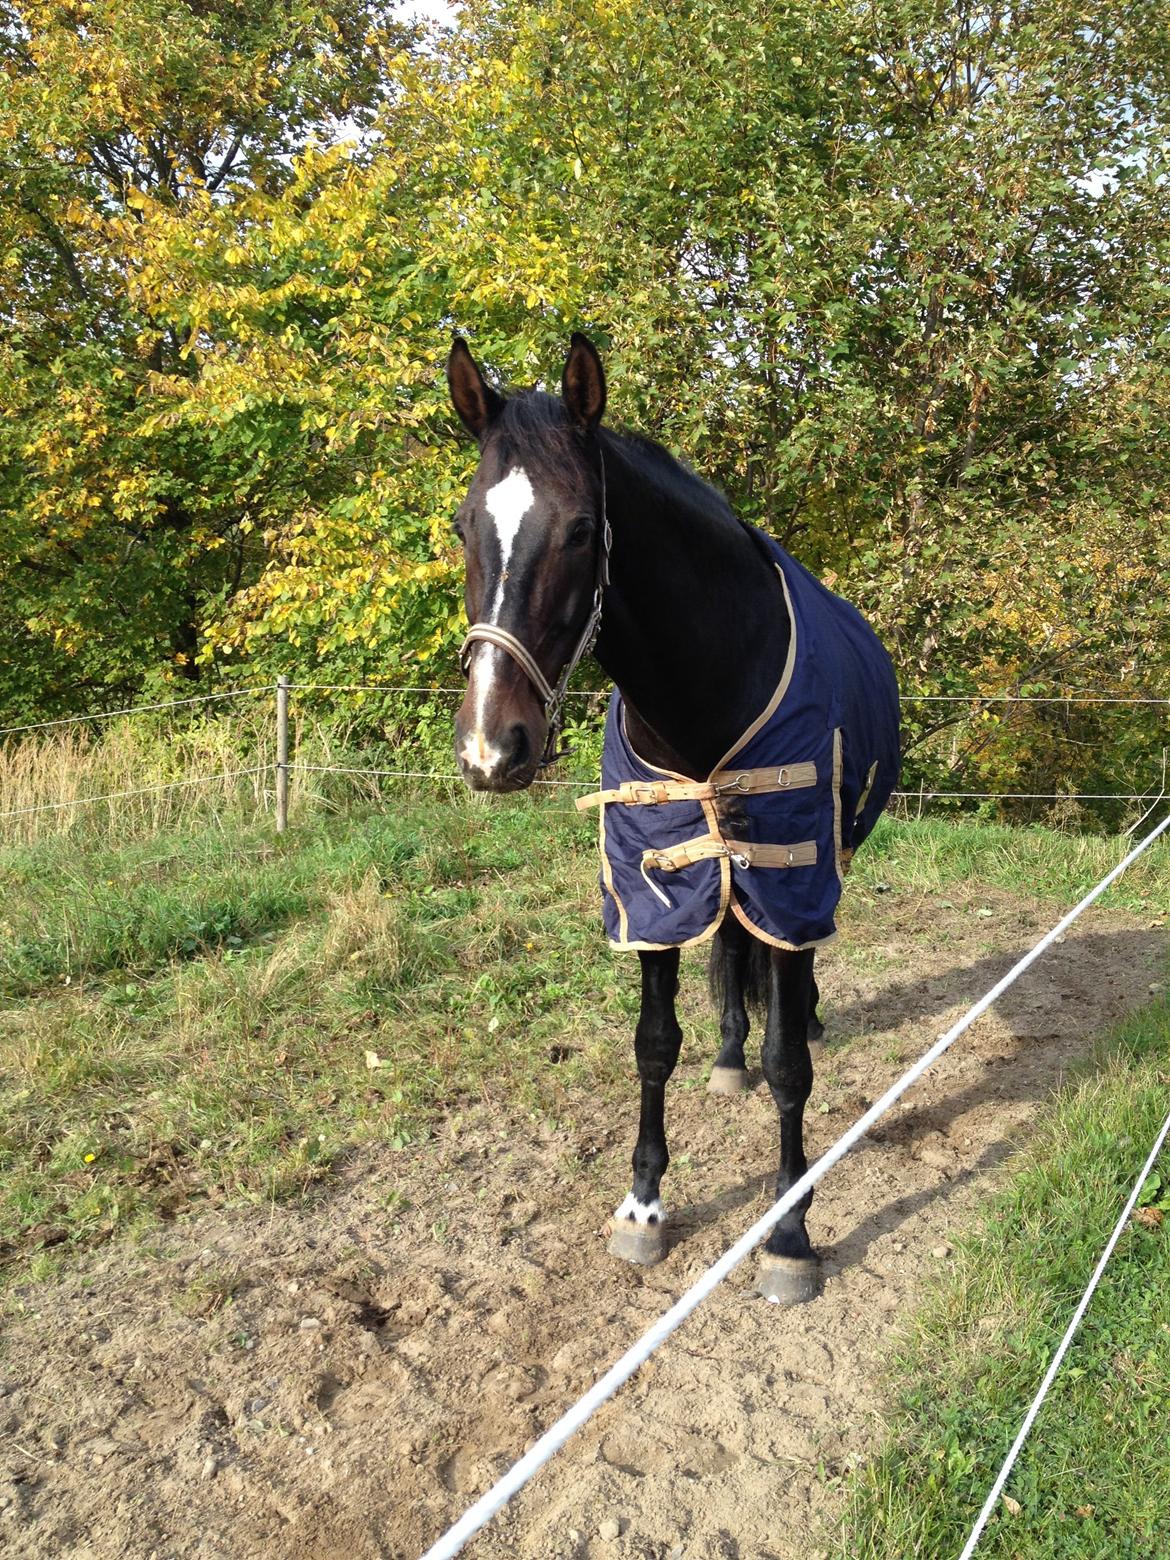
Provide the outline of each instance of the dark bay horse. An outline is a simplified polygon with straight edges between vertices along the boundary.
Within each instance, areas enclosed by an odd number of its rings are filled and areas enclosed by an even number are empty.
[[[603,903],[611,943],[639,952],[643,997],[634,1039],[642,1101],[631,1192],[615,1212],[610,1252],[640,1263],[656,1262],[667,1250],[659,1185],[669,1162],[664,1126],[665,1091],[682,1043],[675,1007],[681,946],[712,940],[711,987],[721,1005],[721,1042],[710,1087],[723,1093],[744,1087],[749,1006],[766,1005],[761,1064],[781,1119],[778,1197],[807,1169],[801,1127],[813,1076],[808,1040],[819,1037],[814,949],[834,935],[833,915],[848,859],[883,807],[897,779],[897,692],[889,659],[866,624],[761,532],[738,520],[723,497],[653,442],[601,427],[607,393],[600,357],[586,337],[576,334],[565,364],[560,398],[534,391],[505,396],[486,381],[462,339],[455,339],[446,367],[454,408],[481,448],[479,465],[455,523],[465,551],[469,634],[462,653],[469,686],[456,720],[457,761],[470,788],[502,792],[525,789],[555,752],[563,684],[595,637],[597,658],[616,686],[606,736],[600,807]],[[776,1226],[766,1244],[758,1286],[769,1299],[791,1304],[817,1294],[819,1266],[804,1225],[811,1194]]]

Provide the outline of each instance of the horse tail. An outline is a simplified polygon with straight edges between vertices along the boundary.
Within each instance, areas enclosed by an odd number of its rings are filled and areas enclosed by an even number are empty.
[[[733,916],[728,915],[719,928],[712,942],[708,968],[708,981],[710,996],[716,1011],[722,1013],[729,997],[738,991],[745,1008],[758,1011],[766,1010],[771,950],[761,940],[750,935]]]

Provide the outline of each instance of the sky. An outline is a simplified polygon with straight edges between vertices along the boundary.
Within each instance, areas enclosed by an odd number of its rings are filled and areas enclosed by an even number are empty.
[[[448,23],[454,21],[455,5],[446,0],[406,0],[399,13],[403,21],[424,20]]]

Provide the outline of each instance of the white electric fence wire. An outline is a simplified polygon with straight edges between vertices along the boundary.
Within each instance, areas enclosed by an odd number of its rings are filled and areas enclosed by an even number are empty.
[[[414,688],[396,683],[289,683],[290,694],[299,691],[303,693],[421,693],[466,694],[466,688]],[[573,694],[578,700],[591,694]]]
[[[1150,793],[1032,793],[965,791],[896,790],[890,794],[898,798],[927,800],[942,798],[977,799],[1036,799],[1065,801],[1110,800],[1145,801]]]
[[[996,1479],[985,1501],[959,1560],[970,1560],[985,1526],[998,1501],[1020,1451],[1084,1316],[1100,1279],[1137,1202],[1147,1178],[1155,1163],[1170,1132],[1170,1114],[1164,1122],[1098,1263],[1065,1332]]]
[[[262,692],[273,692],[270,684],[128,707],[102,712],[84,714],[28,724],[0,727],[0,736],[22,732],[115,718],[119,716],[174,708],[202,703],[234,699]]]
[[[390,769],[362,768],[345,766],[304,764],[293,762],[286,766],[289,770],[314,773],[337,773],[392,778],[411,778],[465,784],[460,775]],[[593,790],[597,782],[574,781],[555,779],[536,779],[531,784],[554,787],[566,787],[581,790]]]
[[[38,722],[0,727],[0,737],[25,732],[110,719],[121,716],[239,698],[272,691],[272,684],[260,684],[244,688],[138,705]],[[1170,710],[1170,698],[1077,694],[1058,696],[990,695],[971,694],[951,695],[928,695],[902,694],[901,703],[974,703],[1130,705],[1164,705]],[[367,691],[388,694],[431,695],[462,695],[466,689],[461,686],[428,686],[352,683],[317,684],[305,682],[289,682],[289,690],[331,692],[350,692]],[[587,699],[609,698],[612,689],[598,690],[569,690],[565,697]]]
[[[1000,703],[1023,704],[1158,705],[1170,708],[1170,698],[1147,696],[1121,696],[1080,693],[1046,696],[961,694],[951,695],[923,695],[902,693],[900,697],[902,703],[972,703],[983,704]],[[289,690],[333,692],[371,691],[392,694],[433,695],[463,695],[466,691],[465,685],[447,686],[414,686],[364,683],[322,684],[290,682]],[[609,698],[613,689],[596,690],[569,690],[565,697],[591,699]]]
[[[944,798],[975,799],[1037,799],[1067,801],[1110,800],[1145,801],[1150,793],[1024,793],[961,791],[911,791],[897,790],[891,793],[893,797],[911,800],[926,800]],[[350,774],[389,778],[409,778],[445,782],[462,782],[462,776],[435,772],[332,765],[313,765],[293,762],[286,767],[291,771]],[[568,787],[580,790],[593,790],[597,781],[573,781],[561,779],[538,779],[532,782],[536,785]]]
[[[424,1555],[421,1560],[449,1560],[547,1463],[552,1456],[639,1368],[717,1286],[927,1070],[1155,840],[1170,827],[1170,813],[975,1004],[907,1072],[903,1074],[713,1266],[572,1406]]]
[[[918,702],[934,703],[969,702],[982,704],[999,703],[1026,704],[1081,704],[1164,705],[1170,708],[1170,698],[1150,696],[1117,696],[1080,693],[1044,696],[1032,695],[986,695],[974,693],[953,695],[928,695],[900,694],[901,703]]]
[[[271,769],[273,765],[262,765],[249,768],[217,772],[149,786],[119,791],[96,796],[77,797],[72,799],[34,805],[0,812],[0,819],[53,810],[60,810],[175,789],[182,787],[264,773]]]
[[[275,767],[267,764],[253,767],[214,773],[161,784],[89,797],[80,797],[0,811],[0,819],[97,803],[218,780],[258,774]],[[1025,793],[934,791],[894,791],[891,796],[909,800],[958,799],[1036,799],[1070,801],[1105,800],[1145,801],[1148,793]],[[317,765],[292,762],[285,766],[290,772],[333,773],[380,778],[411,779],[462,784],[462,776],[435,772],[334,765]],[[562,779],[539,778],[530,783],[539,786],[591,791],[597,781],[574,781]]]
[[[463,696],[466,692],[466,685],[452,686],[417,686],[378,684],[320,684],[292,682],[287,686],[293,691],[351,692],[366,691],[393,694]],[[593,699],[609,698],[613,689],[599,690],[567,690],[565,697]]]

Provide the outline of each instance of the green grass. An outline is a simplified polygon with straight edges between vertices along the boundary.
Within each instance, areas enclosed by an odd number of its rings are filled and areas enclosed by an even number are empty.
[[[1048,1108],[1029,1146],[1013,1163],[1011,1181],[972,1234],[958,1242],[956,1271],[942,1286],[898,1351],[890,1379],[895,1401],[888,1443],[875,1461],[852,1480],[846,1518],[833,1552],[844,1559],[958,1554],[1170,1105],[1170,1003],[1164,999],[1127,1022],[1099,1069],[1081,1078]],[[1170,1154],[1144,1187],[1141,1207],[1152,1210],[1128,1225],[1011,1477],[978,1553],[1016,1559],[1161,1557],[1170,1550]]]
[[[586,1095],[628,1099],[632,1024],[637,1002],[636,962],[611,955],[598,927],[595,819],[578,817],[561,793],[484,804],[457,790],[438,796],[397,791],[380,804],[337,813],[303,799],[295,826],[278,840],[267,817],[192,815],[164,831],[114,844],[107,820],[89,834],[75,818],[67,832],[0,848],[0,995],[0,1248],[13,1260],[102,1238],[208,1200],[267,1199],[301,1193],[355,1146],[373,1140],[403,1147],[423,1141],[436,1112],[488,1097],[563,1120]],[[858,858],[851,890],[858,904],[887,882],[898,892],[930,894],[978,881],[1066,905],[1120,857],[1119,842],[972,824],[886,822]],[[688,1041],[696,1058],[709,1060],[715,1029],[704,1012],[702,956],[684,962]],[[1147,909],[1159,902],[1156,863],[1129,874],[1114,901]]]
[[[466,886],[491,875],[530,869],[536,893],[571,861],[593,869],[595,824],[538,799],[483,806],[455,792],[449,799],[399,797],[384,810],[311,815],[288,835],[276,837],[267,818],[242,820],[230,830],[211,823],[112,846],[102,836],[88,843],[72,834],[0,849],[0,875],[6,894],[0,920],[0,996],[16,997],[113,970],[144,977],[175,959],[239,945],[327,906],[331,894],[355,886],[370,870],[418,895],[443,888],[444,880],[466,879]],[[928,894],[971,881],[1005,889],[1068,905],[1110,869],[1125,851],[1119,841],[1030,828],[936,821],[900,822],[884,818],[856,861],[850,882],[863,892],[883,883]],[[1136,910],[1166,908],[1160,880],[1165,847],[1156,846],[1112,888],[1110,903]]]
[[[592,854],[578,821],[558,807],[523,801],[503,808],[403,797],[391,812],[311,819],[277,843],[264,823],[227,837],[209,829],[79,854],[76,841],[48,841],[7,851],[1,865],[13,887],[5,907],[0,972],[11,1001],[0,1017],[0,1244],[16,1252],[102,1238],[143,1218],[169,1215],[201,1198],[271,1198],[301,1191],[351,1147],[374,1137],[402,1148],[423,1138],[434,1109],[497,1094],[555,1115],[572,1091],[617,1083],[628,1067],[628,1047],[609,1044],[615,1028],[628,1032],[637,982],[615,982],[613,963],[597,932]]]
[[[1139,839],[1165,815],[1156,814],[1130,839],[1078,834],[1039,826],[1022,827],[967,820],[922,819],[910,822],[883,817],[856,858],[851,880],[872,887],[876,881],[887,880],[895,887],[933,893],[965,883],[976,883],[1071,907],[1121,860]],[[1165,838],[1151,846],[1108,892],[1108,903],[1116,907],[1165,914],[1167,908],[1166,875],[1167,844]]]

